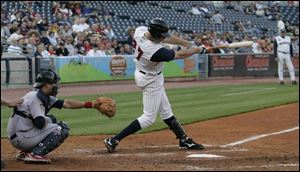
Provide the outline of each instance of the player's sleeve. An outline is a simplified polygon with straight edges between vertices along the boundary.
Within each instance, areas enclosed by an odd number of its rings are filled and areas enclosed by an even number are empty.
[[[159,62],[168,62],[174,59],[175,57],[175,52],[174,50],[170,50],[166,48],[163,47],[163,48],[158,49],[152,56],[150,60],[150,61]]]
[[[42,103],[39,99],[35,99],[30,105],[30,113],[32,117],[34,126],[38,128],[38,129],[42,129],[44,126],[46,122],[44,116],[45,112],[45,108]]]
[[[51,107],[52,107],[60,109],[63,107],[64,101],[65,100],[59,100],[56,98],[52,96],[50,96],[50,101]]]

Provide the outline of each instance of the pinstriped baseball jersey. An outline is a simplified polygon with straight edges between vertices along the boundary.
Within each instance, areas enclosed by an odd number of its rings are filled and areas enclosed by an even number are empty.
[[[147,73],[152,74],[156,74],[162,71],[163,69],[163,62],[154,62],[150,61],[151,58],[154,53],[158,50],[163,47],[162,43],[155,43],[149,40],[144,36],[145,34],[148,30],[148,28],[144,26],[143,26],[136,28],[134,36],[135,44],[134,46],[135,50],[134,54],[136,58],[135,61],[134,59],[136,65],[136,69],[141,70]]]
[[[163,85],[164,83],[164,78],[162,73],[163,67],[163,62],[154,62],[150,60],[155,53],[160,49],[164,47],[162,43],[155,43],[149,40],[145,37],[145,33],[148,31],[148,27],[141,26],[136,29],[134,34],[135,44],[133,47],[135,48],[135,61],[136,65],[135,76],[135,81],[137,85],[143,92],[143,114],[137,118],[140,124],[141,128],[148,127],[154,123],[157,115],[159,113],[162,119],[167,119],[173,116],[170,104]]]

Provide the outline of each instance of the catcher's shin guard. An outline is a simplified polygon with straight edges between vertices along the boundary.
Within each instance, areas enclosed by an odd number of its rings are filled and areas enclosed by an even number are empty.
[[[67,129],[60,127],[58,127],[58,129],[52,133],[47,136],[43,141],[34,147],[31,151],[34,155],[45,155],[52,151],[61,145],[64,141],[69,135],[69,131]]]
[[[177,138],[181,140],[185,140],[187,136],[183,128],[177,119],[173,116],[172,117],[165,120],[164,121],[174,133],[177,137]]]

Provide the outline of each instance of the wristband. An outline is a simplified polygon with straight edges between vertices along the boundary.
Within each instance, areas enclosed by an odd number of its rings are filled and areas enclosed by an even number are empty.
[[[85,109],[86,108],[93,108],[94,107],[94,103],[90,101],[86,102],[84,104]]]

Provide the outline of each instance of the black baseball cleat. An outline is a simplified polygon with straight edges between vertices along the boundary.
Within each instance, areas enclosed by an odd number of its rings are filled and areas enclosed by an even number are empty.
[[[297,85],[297,81],[292,81],[292,85]]]
[[[184,141],[181,141],[179,138],[179,148],[182,149],[188,149],[197,150],[201,150],[205,148],[204,146],[195,142],[190,138],[185,139]]]
[[[120,141],[115,140],[111,137],[104,140],[105,147],[106,145],[107,150],[109,153],[113,153],[115,149],[119,142]]]
[[[279,84],[281,85],[284,85],[284,82],[282,81],[281,80]]]

